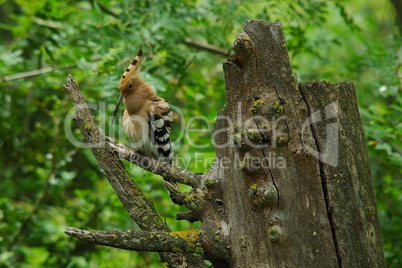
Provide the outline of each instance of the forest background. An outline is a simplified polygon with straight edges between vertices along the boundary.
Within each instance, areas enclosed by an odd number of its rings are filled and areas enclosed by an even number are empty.
[[[172,133],[176,164],[200,172],[206,171],[212,163],[215,155],[211,137],[217,112],[225,105],[225,90],[222,68],[236,35],[241,31],[245,19],[258,19],[282,23],[294,72],[300,82],[326,80],[334,83],[353,80],[356,87],[361,117],[366,135],[382,231],[387,267],[402,267],[402,49],[401,45],[402,19],[397,16],[397,4],[402,1],[307,1],[239,1],[231,0],[179,1],[125,0],[121,1],[45,0],[38,1],[18,0],[12,1],[0,0],[0,241],[0,267],[123,267],[160,267],[158,255],[154,253],[139,253],[92,245],[75,240],[64,234],[66,227],[102,230],[116,229],[120,231],[137,228],[100,171],[91,151],[80,146],[81,134],[71,119],[73,108],[62,88],[67,74],[71,73],[79,84],[96,118],[107,134],[127,143],[119,119],[116,125],[110,125],[111,114],[119,94],[118,83],[121,75],[138,50],[142,48],[146,57],[142,70],[143,78],[178,111]],[[197,228],[198,224],[174,221],[175,213],[182,208],[171,203],[160,177],[143,171],[129,163],[125,163],[134,180],[155,205],[157,211],[174,230]]]

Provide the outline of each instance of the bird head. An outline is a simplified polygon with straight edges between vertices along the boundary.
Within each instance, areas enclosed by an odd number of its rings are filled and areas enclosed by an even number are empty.
[[[113,124],[116,115],[119,107],[124,97],[135,88],[135,84],[136,80],[139,76],[137,72],[139,68],[141,60],[142,54],[142,50],[140,49],[137,54],[135,58],[130,64],[123,74],[119,84],[119,89],[121,93],[120,95],[113,114],[112,123]]]

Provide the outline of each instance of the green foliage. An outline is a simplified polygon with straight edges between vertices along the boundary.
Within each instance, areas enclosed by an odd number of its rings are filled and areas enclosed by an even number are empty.
[[[389,14],[393,14],[390,4],[376,1],[348,1],[235,1],[149,1],[145,0],[127,1],[62,1],[50,0],[34,1],[21,0],[17,1],[0,1],[0,118],[1,122],[0,135],[0,182],[0,267],[120,267],[122,262],[135,267],[159,267],[158,255],[149,253],[136,253],[90,245],[67,237],[64,233],[65,227],[72,226],[85,229],[115,229],[124,230],[137,228],[132,222],[107,181],[100,172],[90,150],[77,147],[70,140],[82,141],[82,137],[71,119],[72,107],[62,88],[66,74],[71,73],[79,84],[88,102],[93,105],[93,113],[107,134],[126,142],[121,128],[110,126],[110,116],[119,93],[117,87],[121,75],[138,50],[142,48],[147,59],[142,69],[143,76],[167,101],[182,112],[183,117],[176,116],[172,135],[177,164],[195,171],[206,171],[213,162],[214,154],[211,136],[214,120],[218,111],[226,102],[222,68],[223,56],[190,46],[187,39],[209,44],[228,51],[246,19],[252,18],[282,22],[295,72],[300,80],[326,79],[335,82],[346,80],[355,80],[364,127],[366,132],[384,239],[384,248],[388,266],[395,267],[402,265],[402,187],[401,96],[402,52],[400,48],[401,39]],[[160,177],[142,171],[127,162],[127,167],[138,185],[154,203],[157,210],[175,231],[198,227],[174,220],[175,211],[183,209],[170,203]]]

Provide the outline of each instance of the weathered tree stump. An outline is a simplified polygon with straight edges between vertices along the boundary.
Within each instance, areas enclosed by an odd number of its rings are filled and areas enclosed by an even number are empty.
[[[221,164],[218,178],[225,207],[225,220],[230,229],[229,237],[231,252],[230,267],[330,267],[384,267],[381,236],[364,134],[360,120],[354,86],[352,82],[333,84],[326,82],[315,82],[298,84],[292,72],[281,25],[265,23],[260,21],[248,21],[234,43],[235,54],[224,65],[227,100],[226,106],[221,112],[215,131],[230,129],[217,135],[217,159],[224,159],[228,165]],[[218,146],[231,144],[232,140],[234,146]]]
[[[214,132],[217,162],[206,174],[197,174],[164,164],[160,165],[154,160],[136,153],[105,136],[94,123],[88,109],[84,107],[82,98],[73,95],[79,92],[70,76],[65,87],[77,110],[76,120],[87,141],[94,145],[92,149],[106,175],[133,219],[144,231],[120,233],[115,231],[92,232],[69,228],[67,234],[89,242],[132,250],[156,251],[173,267],[200,267],[205,265],[201,259],[208,259],[216,267],[384,267],[381,236],[364,134],[360,120],[354,86],[351,82],[335,84],[324,82],[315,82],[299,84],[293,74],[281,25],[252,20],[245,23],[243,32],[239,34],[234,44],[234,52],[224,64],[227,99],[227,104],[219,113]],[[173,232],[159,219],[150,202],[146,202],[136,186],[129,180],[123,166],[113,158],[113,152],[139,166],[177,182],[190,185],[194,190],[190,193],[171,192],[177,202],[190,210],[185,213],[179,213],[177,218],[202,222],[200,229],[184,232]],[[108,168],[106,158],[115,164]]]

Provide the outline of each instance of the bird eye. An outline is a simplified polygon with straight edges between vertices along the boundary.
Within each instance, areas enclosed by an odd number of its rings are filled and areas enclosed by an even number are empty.
[[[132,88],[132,84],[129,84],[129,88]]]

